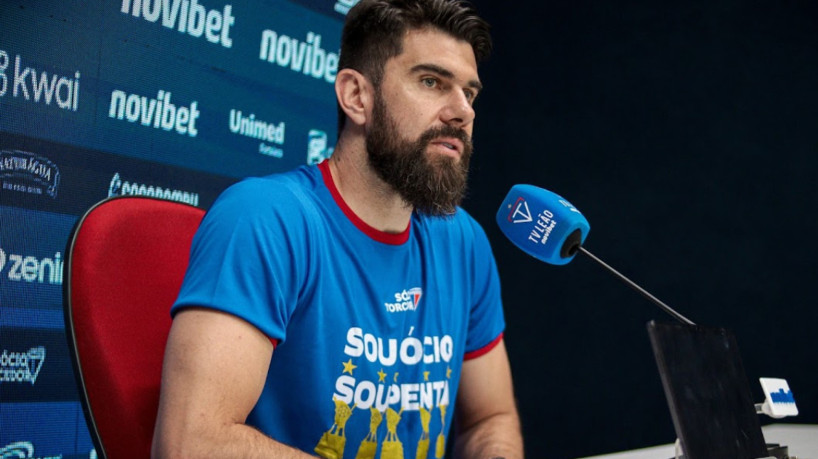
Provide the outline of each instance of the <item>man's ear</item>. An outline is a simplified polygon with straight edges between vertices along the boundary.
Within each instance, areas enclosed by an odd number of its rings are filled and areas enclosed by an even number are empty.
[[[371,110],[372,96],[372,86],[364,75],[357,71],[349,68],[341,69],[336,75],[335,84],[335,89],[338,102],[343,111],[351,122],[358,125],[364,125]]]

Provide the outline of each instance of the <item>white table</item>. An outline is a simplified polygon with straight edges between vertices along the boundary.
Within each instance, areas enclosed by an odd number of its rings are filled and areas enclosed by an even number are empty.
[[[787,447],[791,459],[818,459],[818,425],[784,424],[772,424],[761,427],[767,443],[778,443]],[[675,448],[673,444],[645,448],[584,458],[585,459],[667,459],[675,457]]]

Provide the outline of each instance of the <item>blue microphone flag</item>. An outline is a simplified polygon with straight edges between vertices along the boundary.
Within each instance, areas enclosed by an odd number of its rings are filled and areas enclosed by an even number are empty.
[[[513,186],[499,208],[496,219],[501,231],[519,248],[530,255],[549,264],[564,265],[573,259],[579,246],[584,242],[590,229],[587,219],[569,202],[555,193],[532,185],[520,184]]]

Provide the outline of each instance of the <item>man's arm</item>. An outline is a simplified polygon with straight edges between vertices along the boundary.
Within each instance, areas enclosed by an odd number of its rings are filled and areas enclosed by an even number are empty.
[[[464,362],[462,370],[456,405],[456,430],[455,457],[473,459],[490,459],[494,458],[523,459],[523,443],[518,414],[514,397],[510,367],[504,344],[501,340],[497,346],[484,355]]]
[[[205,457],[229,458],[272,457],[290,458],[313,457],[275,441],[245,424],[246,418],[258,400],[265,382],[273,350],[272,341],[255,327],[238,317],[217,311],[190,307],[175,314],[168,341],[163,368],[159,410],[153,439],[152,456],[156,458]]]

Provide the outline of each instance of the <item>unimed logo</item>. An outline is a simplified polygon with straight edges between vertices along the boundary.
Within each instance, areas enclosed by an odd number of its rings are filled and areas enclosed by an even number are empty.
[[[9,281],[19,282],[40,283],[61,285],[63,277],[63,263],[60,252],[56,252],[53,257],[38,258],[33,256],[25,256],[20,254],[8,253],[0,247],[0,274],[4,275]]]
[[[245,117],[241,110],[231,109],[229,117],[229,128],[231,132],[261,140],[275,143],[280,145],[284,143],[286,126],[283,121],[278,124],[257,119],[253,113]]]
[[[286,125],[284,121],[276,123],[262,120],[256,118],[254,113],[245,116],[240,110],[235,109],[231,109],[229,119],[229,128],[231,132],[237,134],[260,140],[262,141],[259,146],[259,153],[277,158],[283,157],[284,153],[283,149],[277,146],[284,145]],[[269,146],[266,142],[274,144]]]

